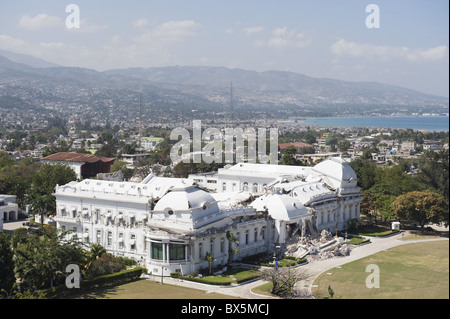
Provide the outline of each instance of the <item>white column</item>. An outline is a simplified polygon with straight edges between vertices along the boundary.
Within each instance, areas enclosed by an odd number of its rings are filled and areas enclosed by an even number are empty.
[[[148,240],[148,250],[147,252],[148,256],[148,260],[151,260],[152,259],[151,252],[152,246],[152,242]]]
[[[166,243],[162,243],[163,257],[162,261],[164,262],[162,263],[166,262],[166,254],[167,256],[166,251],[166,245],[167,247]]]
[[[170,250],[169,245],[171,244],[167,243],[166,245],[167,249],[167,261],[165,262],[170,263]]]

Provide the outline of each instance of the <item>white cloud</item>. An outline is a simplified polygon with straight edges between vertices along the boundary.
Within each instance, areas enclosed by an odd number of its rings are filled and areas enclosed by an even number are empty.
[[[253,26],[255,27],[251,27],[243,28],[242,31],[247,35],[257,34],[263,31],[264,29],[264,27],[260,26]]]
[[[14,38],[4,34],[0,34],[0,48],[11,51],[16,52],[20,52],[25,51],[23,50],[27,48],[27,43],[24,41],[20,39]]]
[[[158,26],[154,29],[154,34],[158,36],[165,37],[177,38],[184,37],[188,37],[196,35],[195,29],[200,25],[192,20],[184,20],[182,21],[170,21],[162,24]]]
[[[361,44],[340,39],[331,46],[331,52],[337,56],[345,56],[355,58],[377,58],[383,61],[389,61],[395,59],[401,59],[413,62],[426,62],[439,61],[448,58],[448,46],[440,46],[433,48],[423,49],[425,48],[418,48],[416,49],[403,46],[374,45],[372,44]]]
[[[267,40],[258,40],[253,43],[257,47],[267,46],[268,47],[281,49],[288,48],[303,48],[312,45],[312,38],[303,32],[298,31],[295,29],[290,30],[285,26],[272,30],[272,36]]]
[[[60,18],[56,16],[50,16],[46,14],[38,14],[38,15],[34,17],[30,17],[29,15],[25,15],[20,18],[19,23],[19,27],[24,29],[33,30],[58,26],[63,26],[64,21]]]
[[[63,42],[40,42],[39,44],[42,48],[47,49],[53,50],[57,49],[59,50],[67,48]]]
[[[66,31],[72,32],[91,33],[95,33],[104,30],[108,29],[108,25],[102,25],[94,24],[90,22],[86,19],[82,19],[80,22],[80,27],[78,28],[72,28],[70,29],[66,27]]]
[[[137,28],[144,27],[148,25],[149,23],[150,22],[146,19],[138,19],[133,22],[133,26]]]
[[[156,40],[160,41],[159,44],[178,41],[183,39],[187,37],[191,37],[197,34],[196,30],[200,25],[192,20],[185,20],[181,21],[171,21],[160,24],[153,28],[147,30],[142,34],[134,38],[135,42],[144,43],[151,41]]]
[[[65,43],[61,41],[53,42],[42,42],[34,43],[11,37],[7,35],[1,34],[0,37],[0,48],[6,50],[18,53],[26,54],[30,54],[38,58],[40,58],[50,62],[68,66],[77,66],[83,64],[83,58],[86,57],[86,53],[88,50],[84,47]]]

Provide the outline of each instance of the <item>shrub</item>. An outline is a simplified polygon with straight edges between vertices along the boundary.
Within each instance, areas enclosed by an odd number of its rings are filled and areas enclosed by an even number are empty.
[[[225,272],[221,275],[211,276],[195,277],[187,276],[183,276],[179,273],[171,273],[171,277],[191,281],[198,282],[213,285],[230,285],[235,282],[238,283],[244,282],[258,277],[260,276],[259,272],[252,270],[240,268],[241,269],[235,269]]]
[[[146,268],[138,267],[130,269],[111,274],[96,277],[96,278],[84,280],[81,283],[81,288],[85,289],[95,287],[102,287],[116,285],[122,283],[127,282],[138,279],[144,272]]]
[[[85,277],[89,279],[92,278],[109,274],[112,274],[124,270],[126,266],[123,260],[119,258],[115,257],[110,254],[103,254],[98,258],[94,261],[92,263],[89,268],[86,272]]]
[[[137,262],[134,259],[125,257],[117,256],[119,257],[114,257],[119,260],[126,266],[132,266],[136,265]]]
[[[186,279],[185,280],[203,283],[213,285],[229,285],[232,283],[232,279],[230,277],[218,276],[206,276],[199,278],[201,277],[189,277],[181,276],[178,278],[182,279]]]

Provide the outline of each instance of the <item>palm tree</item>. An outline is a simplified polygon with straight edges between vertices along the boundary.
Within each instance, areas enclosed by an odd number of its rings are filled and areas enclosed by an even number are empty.
[[[89,268],[94,261],[104,254],[108,253],[107,252],[105,248],[101,245],[97,243],[92,243],[90,246],[90,250],[87,255],[87,261],[85,267],[86,270],[89,269]]]
[[[231,269],[232,266],[231,266],[233,259],[233,254],[238,254],[239,250],[236,246],[233,250],[233,243],[237,244],[239,243],[238,238],[236,238],[233,234],[231,230],[229,230],[226,232],[226,236],[228,241],[228,258],[227,265],[228,269]]]
[[[212,274],[212,264],[216,259],[208,252],[206,252],[206,259],[208,262],[209,270],[209,274]]]
[[[33,219],[37,211],[40,214],[41,218],[41,224],[43,224],[44,215],[47,211],[48,206],[49,208],[49,202],[52,201],[52,197],[46,194],[42,194],[40,191],[32,189],[29,195],[28,196],[28,200],[31,205],[31,209],[33,213]]]

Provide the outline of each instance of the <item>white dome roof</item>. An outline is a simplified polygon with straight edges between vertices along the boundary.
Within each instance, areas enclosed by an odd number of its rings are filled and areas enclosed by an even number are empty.
[[[355,172],[350,166],[347,161],[341,158],[337,157],[333,157],[318,164],[312,168],[313,172],[319,173],[319,174],[327,176],[332,184],[335,188],[356,187],[357,181],[357,177]]]
[[[214,198],[208,193],[192,186],[190,187],[173,189],[162,197],[156,204],[154,208],[154,212],[185,212],[192,211],[192,220],[194,221],[205,216],[219,212],[219,208]]]
[[[273,195],[262,196],[258,198],[250,204],[258,211],[263,211],[267,210],[270,216],[274,219],[288,221],[292,221],[308,215],[310,215],[301,202],[290,196],[285,194],[271,194]]]

